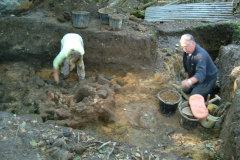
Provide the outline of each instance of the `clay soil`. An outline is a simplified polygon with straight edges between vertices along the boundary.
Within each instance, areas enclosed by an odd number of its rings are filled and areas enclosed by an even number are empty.
[[[168,72],[158,73],[148,76],[144,76],[140,73],[134,73],[126,72],[122,74],[106,70],[99,72],[93,69],[86,68],[86,80],[79,81],[75,70],[71,72],[70,77],[59,84],[54,83],[52,65],[40,67],[28,62],[15,60],[0,63],[0,95],[1,99],[0,126],[0,156],[4,159],[59,159],[63,160],[74,159],[140,159],[156,160],[161,159],[218,159],[217,150],[222,146],[223,142],[219,137],[219,132],[212,129],[207,129],[199,125],[195,130],[188,130],[181,126],[179,110],[172,117],[166,117],[159,112],[159,100],[157,96],[159,92],[175,89],[169,79]],[[60,8],[62,3],[51,1],[37,2],[32,7],[24,6],[14,13],[17,17],[25,17],[37,22],[43,15],[52,23],[66,26],[72,24],[69,12],[61,12]],[[147,24],[143,23],[139,24],[140,19],[129,21],[124,30],[134,35],[145,34],[152,34],[152,30],[161,27],[162,31],[171,32],[175,30],[184,29],[209,23],[201,21],[177,21],[160,23],[160,22]],[[87,5],[80,5],[81,10],[93,10],[90,25],[101,31],[112,30],[106,25],[99,25],[98,9],[107,5],[84,0]],[[179,39],[175,38],[171,45],[166,39],[157,45],[168,47],[170,51],[175,50]],[[175,102],[180,98],[175,99],[175,95],[165,95],[164,101]],[[76,8],[77,2],[73,4],[69,2],[68,6],[65,2],[64,7]],[[5,12],[4,18],[10,16]],[[29,43],[37,40],[29,39]],[[55,39],[61,39],[57,35]],[[127,63],[132,63],[130,59]],[[159,66],[163,65],[159,61]]]

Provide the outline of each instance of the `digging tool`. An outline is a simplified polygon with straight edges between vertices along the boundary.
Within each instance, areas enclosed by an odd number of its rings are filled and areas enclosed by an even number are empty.
[[[180,92],[181,94],[184,98],[185,99],[188,101],[189,101],[189,96],[185,93],[182,91]]]
[[[214,98],[208,101],[210,102],[207,103],[212,103],[216,101],[217,100],[221,101],[221,97],[216,94],[215,93],[215,98]]]
[[[231,105],[230,101],[229,103],[228,101],[222,110],[217,116],[217,117],[221,117],[219,116],[223,115],[224,111],[225,113],[226,111]]]
[[[215,109],[212,115],[215,116],[217,114],[219,110],[222,110],[220,109],[224,107],[224,106],[223,102],[216,110]]]
[[[206,105],[208,108],[209,100],[211,95],[209,93],[208,95]]]

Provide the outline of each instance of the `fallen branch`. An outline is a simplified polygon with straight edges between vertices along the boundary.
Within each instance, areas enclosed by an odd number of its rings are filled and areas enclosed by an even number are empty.
[[[96,145],[94,142],[93,144],[92,144],[85,146],[86,148]]]
[[[142,160],[144,160],[144,156],[142,151],[140,152],[141,154]]]
[[[119,8],[122,12],[129,13],[134,15],[138,14],[144,17],[145,15],[146,14],[142,11],[140,11],[135,9],[125,8],[119,7]]]
[[[127,0],[115,0],[115,1],[109,4],[106,8],[115,8],[121,3],[123,3]]]
[[[169,136],[171,134],[175,132],[176,131],[169,131],[171,132],[166,132],[166,135]]]
[[[117,142],[113,142],[113,147],[110,153],[108,154],[107,159],[108,160],[109,160],[109,156],[111,155],[114,150],[116,143]]]
[[[103,143],[105,142],[97,141],[81,141],[84,143]]]
[[[140,160],[138,158],[133,155],[131,156],[136,160]]]
[[[101,145],[98,149],[98,150],[105,146],[106,145],[112,142],[110,141],[108,142],[107,142]]]
[[[154,0],[156,1],[153,1],[138,7],[138,10],[141,10],[152,5],[153,4],[157,3],[158,1],[159,0]]]
[[[119,6],[124,7],[129,1],[130,0],[127,0]]]
[[[18,126],[17,132],[16,130],[16,135],[15,140],[16,142],[17,135],[20,127],[20,123]]]

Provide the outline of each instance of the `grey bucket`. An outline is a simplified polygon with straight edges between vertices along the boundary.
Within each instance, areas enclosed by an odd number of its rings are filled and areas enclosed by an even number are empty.
[[[112,14],[116,12],[116,9],[112,8],[102,8],[98,10],[98,11],[100,15],[101,22],[104,24],[109,24],[109,14]]]
[[[126,18],[126,16],[122,14],[110,14],[109,17],[109,26],[112,27],[113,30],[116,31],[122,30],[124,27],[125,22]]]
[[[198,124],[199,126],[200,120],[198,119],[194,119],[190,118],[182,112],[182,109],[186,107],[189,107],[189,102],[187,101],[183,103],[181,101],[179,105],[180,119],[180,123],[183,128],[190,130],[197,128]]]
[[[89,20],[89,16],[90,12],[84,11],[72,11],[73,25],[74,27],[79,28],[84,28],[88,27]]]

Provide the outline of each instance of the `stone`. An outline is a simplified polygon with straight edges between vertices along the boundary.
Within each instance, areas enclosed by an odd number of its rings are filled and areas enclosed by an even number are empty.
[[[168,49],[167,48],[163,48],[162,51],[164,52],[168,52]]]
[[[115,93],[120,94],[118,93],[123,93],[123,91],[121,86],[117,84],[113,84],[113,86],[111,87],[114,91]]]
[[[99,90],[97,93],[100,98],[105,99],[106,99],[107,95],[107,91],[105,90]]]
[[[82,154],[86,149],[86,147],[85,147],[80,143],[78,143],[75,147],[75,152],[78,154]]]

